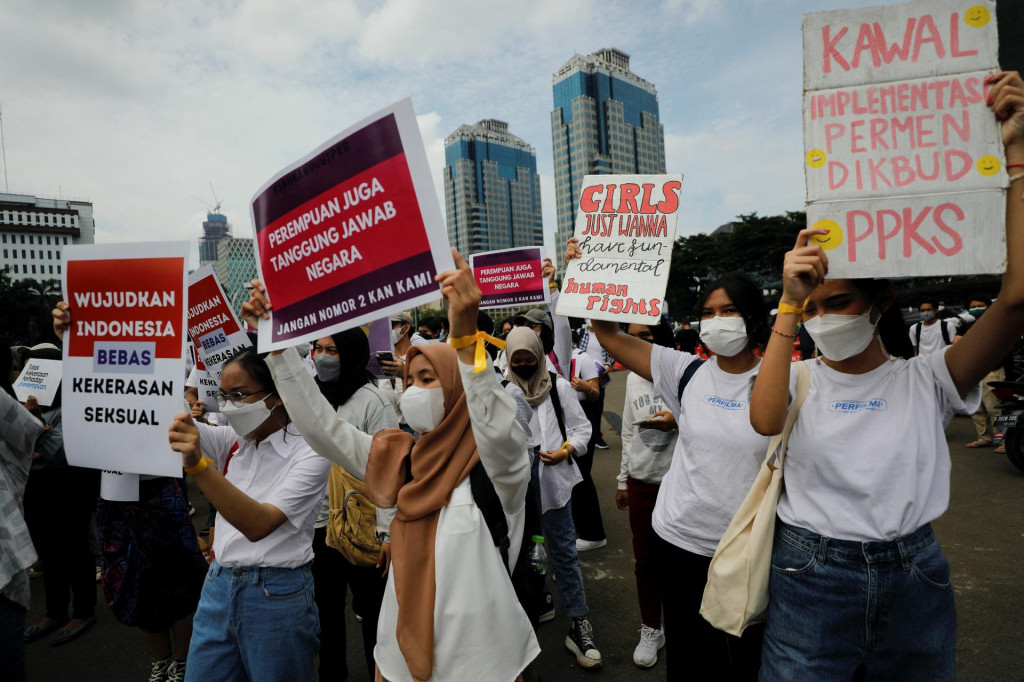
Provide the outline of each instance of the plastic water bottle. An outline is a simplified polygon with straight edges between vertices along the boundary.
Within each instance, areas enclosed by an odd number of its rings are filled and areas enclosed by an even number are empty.
[[[540,576],[541,581],[545,578],[547,570],[547,556],[544,544],[545,538],[539,535],[532,535],[531,538],[533,545],[529,555],[532,576]]]
[[[537,601],[537,608],[542,622],[552,619],[554,612],[554,608],[552,596],[546,589],[547,556],[544,544],[544,537],[536,534],[530,538],[534,544],[529,553],[531,591]]]

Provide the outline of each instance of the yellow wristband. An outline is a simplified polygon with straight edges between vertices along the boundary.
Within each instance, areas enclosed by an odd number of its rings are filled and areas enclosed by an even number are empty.
[[[204,471],[213,460],[204,456],[200,460],[195,466],[183,468],[186,474],[194,476]]]
[[[476,346],[474,360],[474,373],[478,373],[486,370],[487,360],[487,354],[485,345],[488,341],[500,349],[505,349],[507,343],[482,331],[478,331],[476,334],[459,337],[453,337],[449,339],[449,343],[452,348],[456,350],[467,347],[476,342]]]
[[[801,315],[804,313],[806,305],[806,300],[804,305],[799,308],[785,303],[780,302],[778,306],[778,314],[790,314]]]

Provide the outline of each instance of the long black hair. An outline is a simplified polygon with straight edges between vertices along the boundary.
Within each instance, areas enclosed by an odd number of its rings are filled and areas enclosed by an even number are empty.
[[[739,273],[729,273],[710,283],[705,289],[695,310],[698,319],[702,318],[702,311],[711,293],[719,289],[723,290],[739,311],[744,320],[748,338],[748,347],[752,349],[765,346],[770,335],[769,311],[765,303],[761,288],[748,277]]]
[[[873,305],[881,306],[888,300],[890,305],[883,312],[877,323],[876,328],[882,344],[887,352],[894,357],[909,358],[913,357],[914,349],[907,333],[900,309],[895,297],[895,289],[888,279],[850,279],[852,285]]]
[[[366,369],[370,355],[368,338],[361,328],[354,328],[330,335],[337,350],[340,362],[340,374],[338,378],[329,382],[321,381],[318,376],[315,380],[321,393],[331,404],[336,409],[348,401],[363,385],[375,383],[375,377]]]

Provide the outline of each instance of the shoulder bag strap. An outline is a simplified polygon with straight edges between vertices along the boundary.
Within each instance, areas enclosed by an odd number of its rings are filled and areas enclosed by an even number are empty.
[[[797,362],[793,368],[797,374],[796,392],[793,402],[788,409],[786,422],[783,431],[779,434],[773,437],[768,450],[767,461],[768,467],[774,470],[783,467],[789,437],[800,410],[808,394],[811,381],[810,371],[805,362]]]

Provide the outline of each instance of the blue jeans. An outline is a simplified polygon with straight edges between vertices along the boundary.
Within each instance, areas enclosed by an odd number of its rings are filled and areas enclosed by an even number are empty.
[[[772,557],[769,606],[764,640],[760,681],[819,680],[864,680],[938,681],[955,679],[956,614],[948,564],[928,524],[909,535],[891,542],[858,542],[833,539],[778,522]]]
[[[186,673],[186,682],[238,681],[266,682],[314,681],[314,659],[318,651],[319,626],[310,564],[296,568],[224,567],[214,560],[209,569],[194,620]]]
[[[565,615],[570,618],[587,616],[588,610],[584,590],[582,572],[575,544],[577,537],[572,514],[572,504],[571,499],[564,507],[543,512],[541,516],[541,523],[551,561],[557,580],[557,584]],[[540,458],[535,455],[530,486],[535,486],[536,498],[540,504],[540,497],[538,473]],[[547,577],[547,590],[551,589],[550,573]]]

